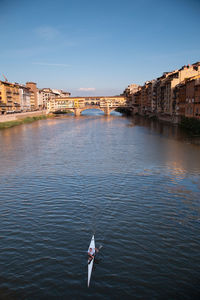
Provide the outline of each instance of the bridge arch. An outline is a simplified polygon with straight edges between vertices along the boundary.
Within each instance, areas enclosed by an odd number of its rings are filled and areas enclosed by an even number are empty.
[[[118,111],[116,110],[120,107],[116,107],[112,108],[111,106],[110,111],[110,113],[114,111]]]
[[[80,116],[83,111],[91,109],[96,109],[102,111],[106,115],[110,115],[110,113],[118,108],[128,107],[127,106],[126,98],[123,96],[108,96],[98,97],[94,96],[96,97],[59,97],[52,99],[49,100],[47,104],[47,108],[48,112],[65,111],[71,111],[76,116]]]
[[[54,114],[61,112],[59,113],[64,113],[69,112],[74,113],[74,109],[69,109],[71,108],[67,109],[60,109],[54,110],[51,112],[56,113]]]
[[[83,108],[80,109],[80,113],[84,112],[82,111],[90,110],[94,109],[99,110],[105,113],[105,110],[99,106],[91,105],[92,106],[87,106]]]

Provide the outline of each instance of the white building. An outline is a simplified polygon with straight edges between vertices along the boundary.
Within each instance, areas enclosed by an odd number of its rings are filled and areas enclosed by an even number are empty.
[[[56,97],[68,97],[72,94],[71,93],[67,92],[65,92],[62,90],[56,89],[52,89],[52,92],[56,94]]]
[[[55,99],[56,95],[50,88],[44,88],[40,90],[40,96],[39,96],[42,107],[45,108],[47,107],[47,102],[52,99]]]
[[[31,102],[30,97],[31,99],[31,93],[30,88],[29,88],[25,86],[21,85],[19,86],[20,102],[21,110],[24,111],[30,111],[31,109]]]

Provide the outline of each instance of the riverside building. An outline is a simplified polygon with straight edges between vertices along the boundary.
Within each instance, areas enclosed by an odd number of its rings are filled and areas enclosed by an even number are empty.
[[[34,82],[26,82],[26,87],[28,87],[30,89],[31,93],[30,100],[31,108],[32,110],[37,109],[39,109],[39,91],[37,87],[37,84]]]
[[[132,99],[130,99],[130,92],[128,95],[127,100],[131,103],[131,107],[133,114],[137,113],[143,115],[149,115],[154,114],[160,117],[166,117],[170,121],[176,120],[177,122],[179,116],[183,116],[190,117],[199,118],[200,111],[199,94],[199,85],[200,65],[200,61],[191,65],[184,66],[180,69],[170,72],[166,72],[160,77],[154,80],[148,81],[142,86],[137,88],[139,89],[131,95]],[[128,86],[124,93],[127,97]]]
[[[195,118],[200,119],[200,75],[193,78],[186,80],[185,87],[186,85],[185,92],[186,96],[185,103],[185,116],[187,117],[191,117]]]
[[[56,95],[50,88],[44,88],[39,91],[40,95],[40,102],[43,108],[47,108],[47,103],[50,99],[54,99]]]
[[[31,93],[30,88],[27,87],[23,85],[19,85],[20,102],[20,104],[21,110],[27,112],[25,111],[30,111],[31,109],[31,100],[30,102],[31,97]]]
[[[69,92],[65,92],[62,90],[46,88],[44,88],[40,90],[40,96],[41,94],[43,108],[45,108],[49,107],[48,103],[53,103],[55,102],[54,99],[57,98],[69,97],[70,95],[70,93]]]
[[[21,107],[20,103],[19,84],[15,83],[11,83],[7,81],[0,81],[0,113],[3,114],[7,113],[16,112],[20,111]]]

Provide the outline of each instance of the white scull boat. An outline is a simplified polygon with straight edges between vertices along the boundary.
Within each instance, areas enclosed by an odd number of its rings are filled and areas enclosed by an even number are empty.
[[[88,258],[88,286],[89,288],[90,280],[91,276],[93,267],[94,260],[93,258],[91,262]],[[88,249],[88,252],[90,248],[94,249],[95,251],[95,242],[94,235],[93,235]]]

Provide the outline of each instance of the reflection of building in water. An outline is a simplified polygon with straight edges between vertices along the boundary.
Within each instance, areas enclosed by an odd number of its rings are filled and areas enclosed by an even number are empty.
[[[183,140],[178,140],[166,139],[166,141],[163,148],[163,151],[166,157],[166,164],[168,171],[170,171],[171,176],[172,180],[177,179],[181,179],[185,178],[190,171],[199,173],[200,166],[199,153],[199,146],[197,146],[193,144],[186,143],[185,144]],[[191,150],[193,154],[191,155]]]
[[[136,116],[130,119],[129,127],[142,127],[142,131],[146,132],[146,137],[148,141],[148,147],[145,151],[150,151],[149,161],[147,160],[147,164],[151,161],[151,157],[156,156],[156,160],[158,164],[161,160],[164,164],[160,167],[166,169],[167,173],[170,173],[172,178],[178,178],[185,177],[187,172],[190,172],[190,169],[196,170],[199,172],[200,168],[199,151],[199,145],[196,145],[186,132],[182,131],[178,126],[172,126],[166,123],[162,123],[156,120],[153,120],[148,118],[144,118],[140,116]],[[191,155],[191,150],[193,154]]]
[[[171,175],[172,175],[171,179],[172,181],[176,181],[178,178],[179,180],[184,178],[186,174],[186,170],[184,169],[183,168],[183,167],[178,164],[180,164],[180,160],[179,162],[175,161],[171,162],[169,162],[168,167],[167,165],[169,171],[170,170]]]

